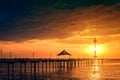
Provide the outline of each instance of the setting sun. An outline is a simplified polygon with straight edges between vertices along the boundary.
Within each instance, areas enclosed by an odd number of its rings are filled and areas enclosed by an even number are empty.
[[[96,52],[100,52],[101,51],[100,46],[93,47],[95,46],[91,45],[90,46],[90,52],[94,52],[96,49]]]
[[[96,55],[100,55],[103,51],[102,52],[102,47],[99,45],[97,45],[95,49],[94,45],[90,45],[88,48],[89,53],[93,55],[94,55],[94,51],[96,51]]]

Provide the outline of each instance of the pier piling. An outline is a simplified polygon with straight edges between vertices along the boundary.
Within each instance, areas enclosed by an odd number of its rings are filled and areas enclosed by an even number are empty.
[[[19,70],[20,76],[19,76],[21,80],[23,79],[23,78],[24,77],[24,79],[24,80],[28,79],[27,78],[27,74],[28,76],[27,71],[28,73],[27,69],[29,66],[30,71],[30,75],[31,79],[37,79],[37,75],[36,77],[37,71],[39,74],[39,71],[42,71],[42,74],[44,74],[44,70],[49,71],[47,70],[51,71],[49,70],[54,70],[58,68],[59,68],[63,69],[68,68],[65,70],[70,69],[74,67],[81,67],[85,66],[87,67],[92,66],[92,65],[94,61],[94,59],[85,59],[87,58],[83,59],[74,59],[70,58],[72,59],[0,59],[0,64],[5,63],[3,64],[7,64],[6,71],[7,69],[7,77],[8,75],[7,79],[10,80],[10,79],[14,80],[15,78],[15,74],[16,76],[15,72],[16,70],[14,69],[16,69],[15,65],[19,63],[19,67],[17,68],[21,68]],[[97,59],[99,62],[99,64],[103,65],[103,59]],[[28,67],[29,62],[30,64]],[[2,67],[1,65],[0,69]],[[24,74],[24,76],[23,76],[23,72]]]

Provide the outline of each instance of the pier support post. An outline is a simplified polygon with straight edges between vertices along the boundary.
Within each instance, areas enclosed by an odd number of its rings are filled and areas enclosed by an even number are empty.
[[[34,62],[34,80],[36,80],[36,62]]]
[[[46,69],[47,72],[47,62],[45,62],[46,64],[45,63]]]
[[[69,64],[67,60],[66,62],[66,66],[67,68]]]
[[[76,60],[74,60],[74,67],[76,67]]]
[[[14,61],[12,64],[12,79],[14,80]]]
[[[20,61],[20,79],[22,80],[22,63]]]
[[[65,61],[63,61],[63,67],[65,67]]]
[[[24,68],[24,74],[25,72],[24,76],[25,80],[26,80],[26,63],[25,61]]]
[[[48,62],[49,64],[49,70],[50,68],[50,61]]]
[[[79,59],[78,61],[78,68],[79,66]]]
[[[10,65],[11,64],[7,63],[8,67],[8,72],[7,70],[8,74],[7,77],[8,75],[8,80],[11,78],[9,78],[10,76],[10,71],[9,73],[10,69],[9,71],[10,67]]]
[[[103,58],[102,60],[102,66],[103,64]]]
[[[80,63],[79,65],[81,68],[82,64],[82,60],[80,60]]]
[[[42,75],[44,73],[43,68],[44,70],[44,62],[42,60]]]
[[[30,72],[31,78],[32,80],[32,61],[31,63],[31,67],[29,68],[31,68]]]
[[[39,65],[39,61],[38,64],[38,73],[39,75],[39,70],[40,66]]]
[[[71,59],[70,64],[71,69],[73,66],[73,61]]]
[[[54,66],[55,64],[53,60],[52,64],[53,63],[52,67],[54,70]]]

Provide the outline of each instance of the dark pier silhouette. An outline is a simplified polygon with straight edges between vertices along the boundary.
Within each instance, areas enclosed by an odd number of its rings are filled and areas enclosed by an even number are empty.
[[[43,73],[44,73],[43,69],[44,71],[44,67],[46,71],[47,69],[51,70],[50,69],[62,68],[66,68],[68,69],[74,67],[82,67],[82,66],[86,67],[84,66],[88,67],[93,65],[94,59],[88,58],[82,58],[84,59],[79,58],[75,59],[75,58],[64,59],[60,59],[56,58],[58,59],[46,58],[41,58],[37,59],[36,57],[36,59],[30,58],[21,58],[23,59],[19,58],[6,59],[8,58],[4,59],[0,59],[0,65],[4,63],[5,64],[7,65],[7,69],[5,70],[7,70],[7,74],[6,74],[8,78],[6,79],[11,80],[11,79],[14,80],[15,76],[15,72],[16,74],[15,70],[16,66],[15,66],[16,64],[20,66],[18,68],[18,72],[20,72],[20,76],[19,74],[21,80],[24,79],[26,79],[27,75],[27,71],[28,65],[26,64],[30,64],[30,68],[29,72],[30,71],[29,73],[31,74],[31,79],[34,78],[34,80],[38,79],[37,78],[36,75],[39,74],[39,71],[43,71]],[[97,59],[100,65],[103,65],[103,59]]]

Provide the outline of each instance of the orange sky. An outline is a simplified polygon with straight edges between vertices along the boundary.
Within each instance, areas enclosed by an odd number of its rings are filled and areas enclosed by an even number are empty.
[[[5,57],[9,57],[9,52],[12,52],[12,57],[32,57],[33,52],[35,53],[35,57],[37,58],[41,57],[39,58],[49,58],[50,56],[55,58],[57,54],[63,50],[64,49],[73,55],[71,56],[77,58],[89,57],[93,57],[93,53],[94,54],[90,49],[90,46],[93,46],[93,41],[94,37],[92,38],[93,37],[87,38],[89,37],[85,38],[84,37],[82,38],[77,37],[79,36],[76,36],[72,37],[63,39],[59,39],[43,40],[31,40],[23,42],[18,43],[12,42],[8,43],[2,42],[0,43],[1,47],[2,51],[3,49],[3,54]],[[118,41],[120,40],[118,37],[117,40],[112,40],[112,38],[108,37],[109,38],[105,37],[98,37],[97,40],[98,40],[97,45],[98,47],[99,45],[100,49],[101,50],[97,51],[97,56],[104,58],[119,58],[119,53],[120,45],[119,47],[120,42]],[[111,40],[110,42],[106,42],[110,40]]]

